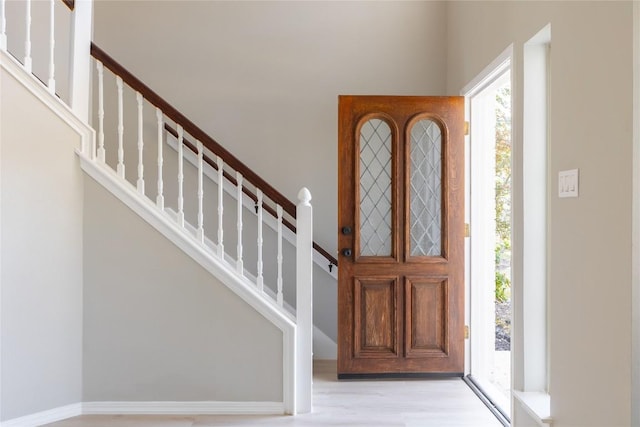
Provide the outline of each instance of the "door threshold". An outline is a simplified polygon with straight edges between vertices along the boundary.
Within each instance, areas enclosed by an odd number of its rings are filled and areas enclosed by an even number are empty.
[[[396,373],[338,373],[336,377],[340,380],[392,380],[399,379],[397,380],[412,379],[434,379],[457,378],[462,378],[465,374],[456,372],[452,373],[435,373],[413,372],[400,372]]]
[[[463,376],[463,380],[494,415],[498,420],[504,427],[510,427],[510,418],[503,411],[494,401],[483,389],[471,375]]]

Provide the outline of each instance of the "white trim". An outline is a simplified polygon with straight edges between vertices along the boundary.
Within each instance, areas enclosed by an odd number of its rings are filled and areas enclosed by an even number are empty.
[[[132,415],[136,414],[153,415],[232,415],[241,414],[280,415],[285,413],[283,402],[230,402],[208,401],[157,401],[135,402],[110,402],[88,402],[82,403],[82,415],[104,415],[113,414]]]
[[[520,289],[522,302],[521,321],[521,341],[523,354],[522,365],[523,380],[521,389],[530,392],[547,392],[549,384],[548,361],[549,354],[548,313],[549,301],[548,282],[548,267],[552,250],[548,244],[550,210],[551,182],[549,171],[549,99],[550,80],[549,71],[550,63],[549,52],[551,40],[551,24],[548,24],[523,45],[523,72],[522,89],[523,97],[522,174],[522,201],[523,205],[522,218],[522,280]]]
[[[246,278],[242,278],[225,262],[213,256],[208,247],[203,243],[198,242],[171,220],[168,214],[161,212],[151,200],[140,196],[134,186],[118,177],[116,173],[107,164],[100,164],[79,153],[82,169],[91,177],[103,186],[126,205],[204,268],[216,277],[238,296],[283,332],[283,392],[285,411],[293,414],[295,395],[295,337],[296,325],[286,313],[273,302],[263,297],[252,283]]]
[[[512,117],[514,116],[513,112],[514,104],[513,65],[514,47],[512,43],[496,58],[489,64],[460,91],[460,95],[465,96],[465,120],[471,123],[471,99],[487,88],[495,84],[497,80],[502,78],[507,71],[511,70],[512,106]],[[471,283],[471,264],[472,239],[465,238],[465,323],[470,329],[470,339],[465,339],[465,375],[471,374],[472,361],[471,357],[473,342],[471,337],[478,336],[479,331],[473,330],[471,303],[472,288]],[[471,171],[473,159],[471,155],[472,147],[471,136],[474,129],[470,129],[469,135],[465,137],[465,223],[469,224],[478,229],[477,225],[473,226],[473,221],[471,207],[472,188]],[[515,132],[512,124],[512,141]]]
[[[0,427],[36,427],[83,415],[134,415],[138,414],[151,415],[242,415],[248,414],[261,415],[281,415],[286,414],[285,405],[281,402],[242,402],[236,401],[232,402],[214,401],[157,401],[135,402],[107,402],[86,402],[72,404],[48,410],[1,422]]]
[[[510,45],[460,92],[465,98],[465,116],[471,125],[469,135],[466,141],[465,158],[466,177],[465,192],[465,221],[471,225],[471,238],[465,241],[465,322],[470,328],[470,339],[465,341],[465,374],[472,374],[477,380],[488,379],[494,358],[493,342],[495,333],[492,320],[495,314],[494,300],[493,296],[495,269],[493,265],[493,249],[495,245],[495,203],[491,196],[494,192],[495,145],[485,143],[495,138],[495,115],[492,109],[496,99],[487,96],[487,92],[497,90],[499,86],[509,82],[512,89],[512,107],[513,105],[513,45]]]
[[[513,44],[511,44],[495,59],[488,65],[470,82],[461,90],[461,94],[466,97],[471,98],[489,86],[510,68],[513,61]]]
[[[82,410],[83,408],[81,403],[76,403],[43,411],[6,421],[0,423],[0,427],[35,427],[55,422],[69,418],[79,416],[83,414]]]
[[[550,395],[542,392],[526,392],[514,390],[512,393],[514,397],[534,420],[542,427],[547,427],[553,425],[553,420],[550,414]]]

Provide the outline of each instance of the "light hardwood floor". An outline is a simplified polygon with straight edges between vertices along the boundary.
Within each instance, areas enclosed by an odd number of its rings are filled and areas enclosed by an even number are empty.
[[[50,424],[46,427],[173,427],[238,426],[300,426],[425,427],[502,427],[497,420],[461,379],[414,380],[392,381],[336,381],[335,370],[323,366],[315,370],[314,380],[313,413],[295,416],[231,416],[207,415],[179,416],[135,415],[124,416],[104,415],[81,416]]]

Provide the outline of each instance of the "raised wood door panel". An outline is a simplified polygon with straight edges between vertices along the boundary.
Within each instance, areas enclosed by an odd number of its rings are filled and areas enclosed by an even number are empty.
[[[464,369],[464,258],[464,154],[463,150],[464,116],[463,97],[340,96],[339,103],[339,193],[338,207],[340,264],[338,286],[338,374],[340,378],[367,376],[395,376],[441,374],[460,375]]]

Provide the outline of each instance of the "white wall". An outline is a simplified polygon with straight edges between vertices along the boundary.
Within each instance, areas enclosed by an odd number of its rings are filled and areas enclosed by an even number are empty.
[[[129,1],[125,2],[99,1],[95,3],[95,42],[159,93],[281,192],[294,202],[301,186],[307,186],[313,195],[315,239],[330,252],[336,251],[337,215],[337,95],[342,94],[386,94],[439,95],[444,93],[445,72],[445,31],[444,4],[440,2],[277,2]]]
[[[283,367],[282,332],[269,322],[123,204],[90,178],[85,177],[85,212],[84,240],[85,256],[83,401],[235,401],[282,402],[282,372]]]
[[[0,369],[1,387],[0,420],[5,420],[80,402],[82,395],[82,234],[83,212],[82,176],[74,150],[79,147],[80,137],[3,69],[0,78],[0,131],[1,219],[0,223],[1,243],[1,330]]]
[[[632,2],[565,2],[449,2],[447,10],[447,88],[450,93],[457,93],[510,44],[514,42],[514,258],[521,254],[522,218],[521,170],[522,112],[522,45],[550,21],[552,30],[551,52],[550,139],[549,156],[551,196],[549,242],[550,246],[549,273],[550,394],[554,426],[629,426],[631,410],[631,311],[632,87]],[[580,168],[580,197],[576,199],[558,199],[556,190],[558,170]],[[514,387],[522,387],[521,353],[516,356]],[[514,295],[519,293],[518,287],[522,280],[522,266],[514,262]],[[531,421],[523,419],[515,425],[527,425]]]

